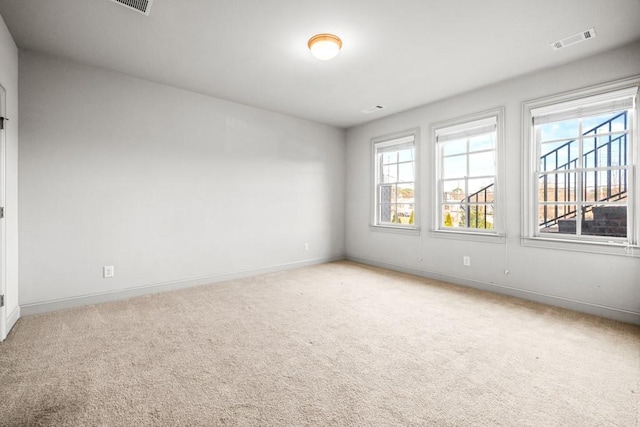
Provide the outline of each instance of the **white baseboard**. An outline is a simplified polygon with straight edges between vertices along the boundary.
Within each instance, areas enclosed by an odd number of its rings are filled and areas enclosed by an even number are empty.
[[[291,269],[337,261],[346,259],[343,255],[330,257],[313,259],[266,267],[232,272],[181,280],[158,283],[134,287],[116,291],[90,294],[61,299],[24,304],[20,307],[23,316],[38,314],[88,305],[120,300],[143,295],[215,283]]]
[[[413,275],[442,281],[468,287],[479,289],[528,300],[610,319],[640,325],[640,313],[628,310],[591,303],[553,295],[526,290],[498,284],[474,280],[423,270],[382,261],[347,255],[345,259],[355,262],[401,272]]]

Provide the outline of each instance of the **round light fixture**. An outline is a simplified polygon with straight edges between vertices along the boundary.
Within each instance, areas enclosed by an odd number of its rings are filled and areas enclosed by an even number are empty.
[[[308,46],[313,56],[321,60],[329,60],[335,57],[339,52],[342,46],[342,42],[340,38],[332,34],[325,34],[316,35],[310,38],[308,42]]]

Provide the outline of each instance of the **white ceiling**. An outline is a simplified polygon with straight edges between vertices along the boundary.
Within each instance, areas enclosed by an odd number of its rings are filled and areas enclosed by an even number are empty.
[[[154,0],[149,17],[106,0],[0,0],[0,11],[19,48],[40,51],[209,95],[345,128],[525,73],[571,61],[640,39],[640,0],[331,0]],[[311,57],[306,44],[311,35],[323,32],[334,33],[343,39],[343,49],[336,59],[324,63]],[[550,43],[595,26],[597,38],[556,52],[551,49]],[[362,114],[360,110],[379,104],[387,108],[368,115]]]

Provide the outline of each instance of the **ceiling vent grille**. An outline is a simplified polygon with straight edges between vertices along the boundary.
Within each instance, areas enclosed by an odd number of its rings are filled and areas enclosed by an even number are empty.
[[[592,39],[596,37],[595,29],[591,27],[591,29],[583,31],[558,41],[551,43],[551,47],[555,50],[557,50],[588,40]]]
[[[383,105],[377,105],[372,107],[371,107],[361,110],[361,113],[366,114],[370,114],[374,112],[382,109],[386,107],[382,106]]]
[[[111,0],[112,2],[117,3],[123,6],[141,13],[148,16],[150,12],[150,8],[152,4],[153,0]]]

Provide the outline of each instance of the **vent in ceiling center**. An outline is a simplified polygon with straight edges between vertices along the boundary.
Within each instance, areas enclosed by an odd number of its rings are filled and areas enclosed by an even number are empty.
[[[551,47],[555,50],[558,50],[581,42],[592,39],[596,37],[595,29],[591,28],[558,41],[551,43]]]
[[[148,16],[150,12],[150,8],[153,0],[111,0],[111,1],[119,4],[130,9],[137,11],[143,14]]]

